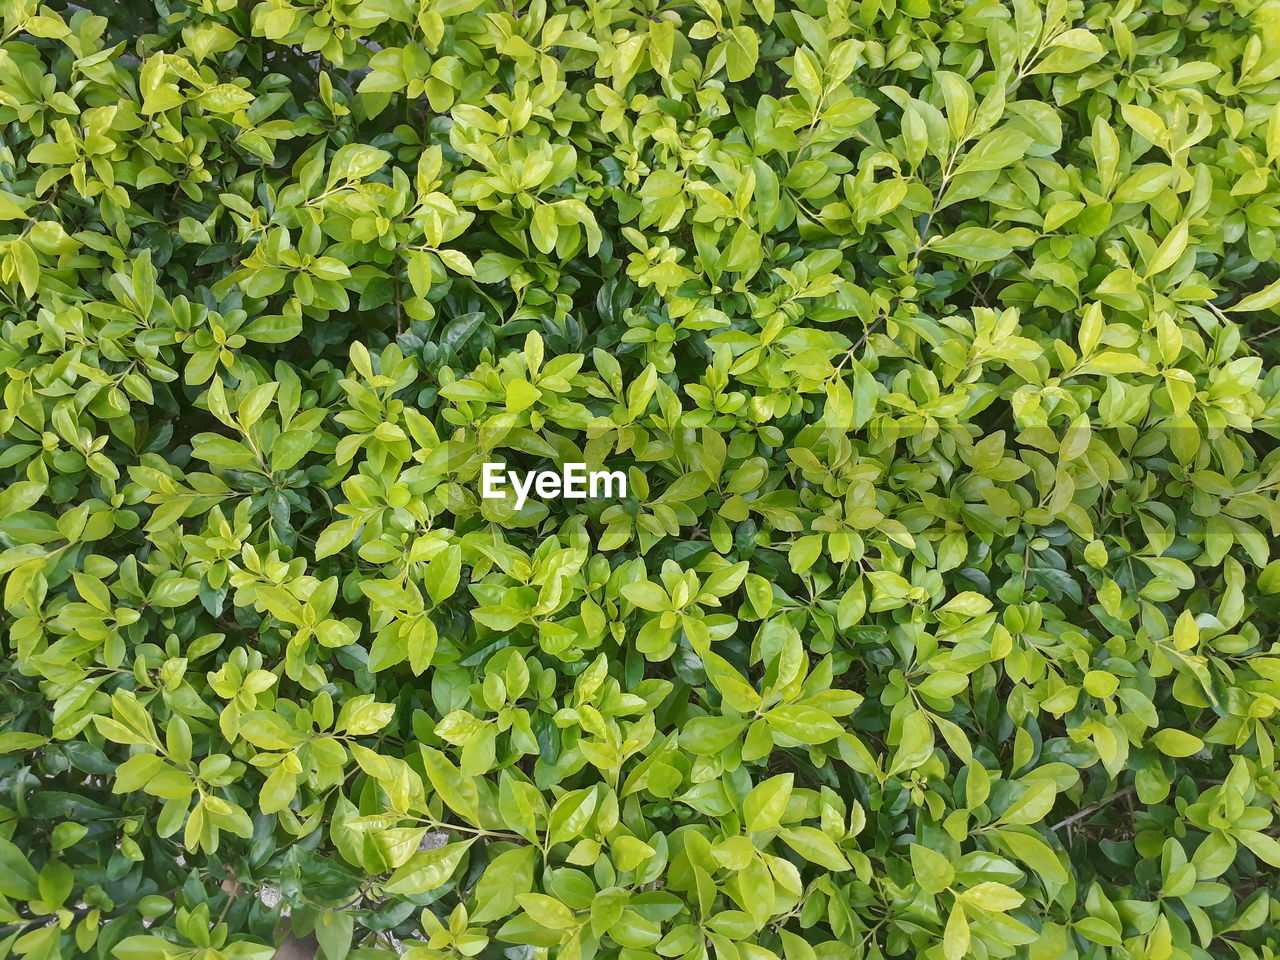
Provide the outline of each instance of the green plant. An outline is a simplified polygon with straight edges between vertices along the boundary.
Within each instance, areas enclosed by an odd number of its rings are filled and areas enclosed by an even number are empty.
[[[1280,5],[1274,0],[802,0],[583,0],[132,0],[92,6],[0,0],[0,958],[270,958],[279,939],[314,933],[322,957],[814,960],[842,958],[1272,958],[1279,954],[1277,879],[1280,534],[1280,378],[1274,326],[1280,307]],[[541,470],[576,461],[627,473],[624,500],[481,499],[482,462]]]

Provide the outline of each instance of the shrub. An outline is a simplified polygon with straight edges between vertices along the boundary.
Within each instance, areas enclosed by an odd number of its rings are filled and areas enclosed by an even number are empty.
[[[1264,958],[1276,956],[1280,560],[1270,556],[1280,525],[1280,377],[1272,333],[1280,297],[1280,9],[1275,2],[834,0],[505,2],[494,0],[126,0],[89,6],[2,0],[0,69],[0,570],[4,593],[0,767],[0,957],[266,960],[283,938],[315,935],[320,956],[735,960],[870,958]],[[482,499],[482,463],[523,471],[580,463],[626,474],[626,497]]]

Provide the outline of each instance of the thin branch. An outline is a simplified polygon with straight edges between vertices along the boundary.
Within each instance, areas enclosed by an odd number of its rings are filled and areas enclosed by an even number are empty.
[[[1056,831],[1062,828],[1067,827],[1089,816],[1119,799],[1133,792],[1134,787],[1130,785],[1115,791],[1072,815],[1053,825],[1050,830]]]

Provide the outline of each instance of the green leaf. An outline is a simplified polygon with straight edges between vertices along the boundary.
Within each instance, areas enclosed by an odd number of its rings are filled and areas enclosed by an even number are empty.
[[[35,899],[39,896],[37,874],[24,854],[12,841],[0,838],[0,866],[3,870],[0,874],[0,895],[13,899],[25,901]]]
[[[566,906],[554,898],[543,894],[533,893],[518,894],[517,899],[522,909],[537,923],[550,929],[561,930],[574,926],[576,921],[573,912]]]
[[[967,227],[945,236],[932,239],[929,243],[929,249],[944,254],[972,261],[985,261],[1001,259],[1012,252],[1014,245],[1003,233],[992,229],[980,227]]]
[[[744,820],[747,831],[753,832],[773,829],[779,825],[784,814],[791,795],[794,778],[792,774],[788,773],[771,777],[752,788],[743,802]]]
[[[1007,807],[1000,818],[1000,823],[1015,824],[1032,824],[1041,821],[1052,809],[1057,796],[1057,790],[1055,782],[1051,780],[1039,780],[1029,785],[1014,802]]]
[[[1276,280],[1259,290],[1244,297],[1226,310],[1230,311],[1256,311],[1269,309],[1280,304],[1280,280]]]
[[[266,711],[254,711],[244,715],[240,720],[239,729],[240,736],[259,748],[270,750],[289,749],[301,741],[302,737],[279,715]]]
[[[781,829],[780,836],[794,850],[808,861],[837,872],[851,869],[848,861],[832,839],[821,831],[811,827],[802,826]]]
[[[912,844],[910,848],[911,865],[917,882],[926,893],[936,894],[948,888],[954,880],[955,872],[950,862],[941,853],[919,844]]]
[[[1187,757],[1199,752],[1204,746],[1203,740],[1187,732],[1170,728],[1158,731],[1150,736],[1149,742],[1165,755],[1173,757]]]
[[[433,891],[449,882],[474,839],[447,844],[434,849],[418,851],[407,862],[397,869],[382,887],[386,893],[415,896]]]

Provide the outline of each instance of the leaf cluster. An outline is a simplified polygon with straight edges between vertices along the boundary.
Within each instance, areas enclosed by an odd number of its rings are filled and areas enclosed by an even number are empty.
[[[267,960],[284,937],[313,937],[322,960],[595,960],[1001,960],[1267,960],[1279,955],[1280,735],[1280,501],[1280,20],[1274,0],[531,0],[126,0],[105,4],[0,0],[0,959]],[[481,499],[482,463],[529,471],[577,461],[628,475],[620,500]]]

